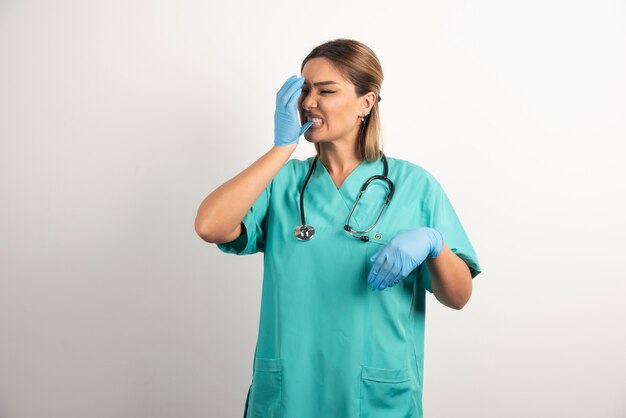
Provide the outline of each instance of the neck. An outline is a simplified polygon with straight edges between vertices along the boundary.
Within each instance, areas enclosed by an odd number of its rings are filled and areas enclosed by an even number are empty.
[[[334,143],[320,143],[319,161],[323,163],[327,170],[332,175],[340,175],[349,173],[357,167],[363,160],[356,152],[356,147],[352,144],[349,146],[344,146]]]

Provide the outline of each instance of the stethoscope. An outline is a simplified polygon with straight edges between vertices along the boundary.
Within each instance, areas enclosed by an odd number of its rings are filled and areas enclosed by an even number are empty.
[[[344,230],[364,242],[370,241],[367,233],[375,227],[379,220],[384,210],[389,203],[394,193],[394,183],[387,177],[388,171],[388,164],[385,156],[383,153],[382,158],[384,166],[384,170],[382,175],[375,175],[369,178],[363,185],[344,226]],[[369,185],[376,180],[383,180],[388,184],[389,188],[386,199],[373,225],[365,230],[360,231],[353,229],[350,225],[350,220],[361,197]],[[295,228],[295,235],[298,240],[307,241],[311,239],[315,234],[315,229],[313,226],[306,224],[304,208],[304,192],[317,163],[318,157],[316,156],[311,165],[304,181],[300,195],[300,204],[301,224]]]

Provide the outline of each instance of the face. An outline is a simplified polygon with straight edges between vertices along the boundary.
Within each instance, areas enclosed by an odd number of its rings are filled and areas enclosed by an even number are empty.
[[[301,95],[298,102],[298,106],[302,125],[308,121],[314,121],[313,125],[305,132],[304,136],[309,142],[356,141],[357,136],[361,121],[361,115],[368,113],[373,103],[369,94],[357,98],[354,85],[325,58],[313,58],[306,62],[302,72],[304,79]]]

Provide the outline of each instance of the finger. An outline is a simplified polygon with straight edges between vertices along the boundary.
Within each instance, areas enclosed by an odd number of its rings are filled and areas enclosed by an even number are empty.
[[[373,267],[372,267],[368,276],[368,284],[373,288],[375,288],[374,284],[375,284],[378,279],[379,270],[380,268],[375,266]]]
[[[372,268],[368,276],[368,283],[373,290],[375,289],[373,285],[373,284],[377,277],[377,272],[375,272]]]
[[[377,288],[378,286],[378,291],[390,286],[390,283],[395,279],[396,275],[396,265],[393,259],[387,257],[385,263],[382,267],[379,273],[379,278]]]
[[[379,283],[380,275],[380,267],[373,267],[368,278],[368,282],[370,286],[373,290],[376,290]]]
[[[285,81],[277,93],[277,97],[283,96],[288,90],[290,85],[294,83],[297,79],[298,78],[296,75],[292,75]]]
[[[393,274],[393,272],[391,276],[387,281],[387,287],[390,288],[395,286],[402,280],[402,276],[398,274]]]
[[[301,87],[304,81],[304,78],[296,78],[288,87],[283,97],[283,105],[288,109],[292,102],[293,98],[296,102],[301,91]]]
[[[390,273],[390,276],[387,278],[388,286],[389,287],[395,286],[397,284],[405,277],[402,272],[402,268],[403,264],[401,260],[402,259],[396,259],[393,267]]]
[[[291,95],[286,105],[287,109],[296,110],[297,112],[297,103],[302,91],[301,86],[301,84]]]
[[[380,254],[382,255],[378,255],[374,260],[374,263],[370,272],[370,273],[368,280],[371,286],[378,277],[377,277],[385,259],[384,254]],[[371,260],[375,257],[373,257],[369,260]]]
[[[280,107],[284,107],[286,102],[289,100],[289,94],[288,96],[289,91],[292,87],[292,86],[298,82],[298,76],[293,75],[287,79],[280,89],[276,95],[276,104]]]
[[[388,269],[383,269],[379,274],[379,278],[376,284],[376,290],[382,290],[387,287],[389,287],[389,280],[393,278],[391,271]]]
[[[376,252],[371,258],[370,256],[370,260],[373,264],[374,263],[376,259],[379,255],[382,250],[382,248]]]
[[[373,284],[374,289],[376,290],[380,290],[381,283],[385,283],[391,267],[390,261],[386,258],[385,257],[385,261],[380,268],[378,272],[377,277]]]
[[[301,135],[309,129],[313,124],[313,122],[307,122],[303,125],[302,126],[300,131],[300,135]]]
[[[276,96],[279,99],[285,96],[285,95],[289,90],[290,86],[297,81],[297,76],[293,75],[286,80],[277,93]]]

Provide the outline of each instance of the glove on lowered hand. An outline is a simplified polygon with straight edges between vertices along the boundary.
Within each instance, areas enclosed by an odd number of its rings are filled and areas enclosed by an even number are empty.
[[[397,235],[371,257],[370,261],[374,263],[368,278],[368,282],[373,290],[382,290],[396,285],[427,258],[434,258],[438,256],[443,248],[443,238],[440,232],[432,228],[426,227],[419,227],[401,233]]]

